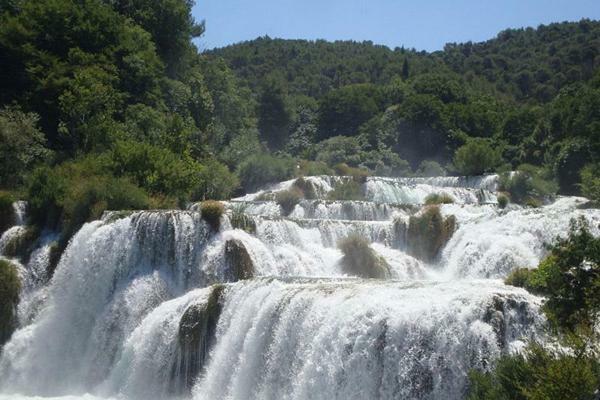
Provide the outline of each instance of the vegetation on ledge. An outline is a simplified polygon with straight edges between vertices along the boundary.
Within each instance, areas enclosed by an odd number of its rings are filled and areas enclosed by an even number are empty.
[[[221,202],[212,200],[205,200],[200,205],[200,211],[202,217],[214,231],[218,231],[220,227],[221,222],[221,218],[225,211],[224,205]]]
[[[426,262],[431,262],[435,260],[441,250],[450,239],[456,228],[456,218],[452,215],[445,218],[442,215],[438,206],[435,205],[431,206],[426,206],[423,212],[418,215],[410,217],[407,232],[407,244],[409,253],[414,256]]]
[[[349,236],[341,240],[337,243],[338,247],[343,253],[343,257],[341,261],[342,270],[347,274],[360,277],[382,279],[389,278],[390,274],[389,267],[386,261],[372,249],[368,240],[358,234],[350,234]]]

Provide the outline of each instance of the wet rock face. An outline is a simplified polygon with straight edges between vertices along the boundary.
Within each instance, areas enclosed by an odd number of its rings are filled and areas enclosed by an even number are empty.
[[[0,259],[0,348],[11,337],[12,333],[17,326],[17,315],[16,308],[19,301],[19,294],[21,284],[18,275],[16,266],[7,260]]]
[[[226,266],[225,271],[225,275],[226,281],[233,282],[240,280],[249,279],[254,277],[255,271],[253,262],[248,251],[243,243],[236,239],[228,239],[225,245],[225,262]]]
[[[201,372],[208,359],[209,353],[216,339],[215,335],[217,325],[222,308],[221,299],[224,288],[224,285],[215,285],[206,303],[193,304],[186,310],[181,319],[179,326],[178,341],[176,358],[171,371],[171,392],[180,395],[190,393],[195,380]]]
[[[456,229],[456,218],[453,216],[443,217],[440,212],[439,207],[436,206],[426,207],[425,211],[418,216],[411,216],[409,221],[407,239],[408,251],[414,256],[426,262],[431,262],[435,260],[442,249],[449,240]]]

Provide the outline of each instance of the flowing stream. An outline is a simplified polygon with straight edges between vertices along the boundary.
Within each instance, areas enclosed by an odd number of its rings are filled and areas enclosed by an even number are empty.
[[[545,321],[540,309],[543,299],[501,282],[514,267],[535,266],[547,252],[545,244],[566,233],[572,218],[586,218],[594,235],[600,235],[600,210],[578,209],[585,199],[565,196],[537,209],[510,205],[502,211],[496,203],[497,176],[464,178],[369,178],[362,185],[365,201],[329,201],[326,195],[349,177],[305,177],[314,189],[314,198],[302,200],[287,215],[269,196],[295,185],[291,180],[225,203],[226,211],[217,230],[205,222],[196,204],[184,211],[107,212],[101,220],[85,224],[70,242],[51,277],[48,270],[55,233],[43,232],[27,257],[8,254],[7,246],[26,230],[25,204],[15,204],[16,224],[0,237],[0,253],[17,264],[23,285],[18,312],[19,326],[0,352],[0,400],[45,398],[74,399],[265,399],[460,399],[465,395],[468,369],[488,370],[502,353],[518,351],[529,338],[543,340]],[[424,260],[410,251],[411,231],[407,229],[411,215],[421,215],[425,198],[432,193],[447,194],[455,203],[440,206],[442,215],[456,217],[456,230],[434,259]],[[355,232],[368,240],[376,256],[386,261],[388,279],[368,279],[346,275],[337,242]],[[248,229],[241,229],[238,218],[242,213]]]

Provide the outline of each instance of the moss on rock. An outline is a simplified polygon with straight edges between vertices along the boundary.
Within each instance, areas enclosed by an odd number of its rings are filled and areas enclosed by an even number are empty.
[[[195,380],[207,361],[210,350],[215,341],[216,328],[222,308],[221,299],[225,285],[214,285],[206,302],[193,304],[186,309],[180,321],[178,335],[178,345],[176,359],[171,370],[171,392],[178,394],[190,393]]]
[[[304,199],[316,199],[317,195],[316,190],[312,182],[302,177],[298,177],[293,183],[293,187],[298,189],[302,192]]]
[[[16,266],[8,260],[0,259],[0,347],[9,339],[17,324],[17,307],[21,285]]]
[[[226,267],[225,277],[226,281],[234,282],[240,280],[249,279],[253,277],[255,273],[254,265],[250,255],[245,246],[242,242],[236,239],[228,239],[225,244],[225,256],[224,256]]]
[[[383,258],[377,255],[370,245],[369,241],[357,234],[352,234],[338,242],[338,247],[344,255],[341,261],[341,265],[344,272],[351,275],[367,278],[385,279],[390,277],[389,265]]]
[[[438,206],[429,206],[419,215],[410,217],[407,235],[407,246],[410,254],[424,261],[429,262],[434,261],[440,251],[450,239],[456,228],[456,219],[453,215],[443,219]]]
[[[234,229],[240,229],[252,234],[256,232],[256,223],[251,217],[246,214],[246,207],[243,203],[233,207],[231,212],[230,223]]]
[[[298,188],[293,186],[292,188],[279,192],[275,196],[275,200],[280,207],[284,215],[289,215],[294,209],[296,205],[300,202],[303,197],[303,192]]]
[[[22,260],[26,260],[35,243],[39,236],[39,228],[32,226],[22,227],[21,226],[13,228],[18,230],[9,238],[8,238],[3,249],[3,252],[6,257],[15,258],[19,258]]]
[[[449,195],[445,193],[432,193],[425,198],[425,204],[427,205],[446,204],[450,204],[454,203],[454,199]]]

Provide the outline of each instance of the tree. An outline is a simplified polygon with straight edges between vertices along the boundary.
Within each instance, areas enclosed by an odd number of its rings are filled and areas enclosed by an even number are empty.
[[[464,145],[459,148],[455,153],[453,162],[456,169],[459,173],[467,176],[474,175],[479,175],[490,172],[500,165],[502,161],[500,153],[497,149],[494,149],[488,141],[481,139],[471,139]]]
[[[48,160],[51,153],[45,146],[46,142],[44,136],[38,127],[38,121],[39,117],[33,113],[25,113],[17,108],[6,107],[0,110],[0,157],[2,160],[2,168],[0,168],[0,187],[11,188],[23,183],[23,179],[27,171],[31,170],[35,165]]]
[[[347,86],[330,92],[319,102],[318,131],[318,139],[325,139],[336,136],[353,136],[357,134],[360,126],[378,113],[383,98],[378,88],[373,85],[362,84]]]
[[[275,77],[269,77],[265,83],[262,89],[259,101],[258,116],[259,116],[258,127],[261,135],[271,149],[280,149],[286,143],[289,133],[289,126],[291,122],[291,114],[288,107],[284,85],[281,80]]]
[[[404,58],[402,66],[402,79],[406,81],[409,78],[410,74],[408,59],[406,58]]]

